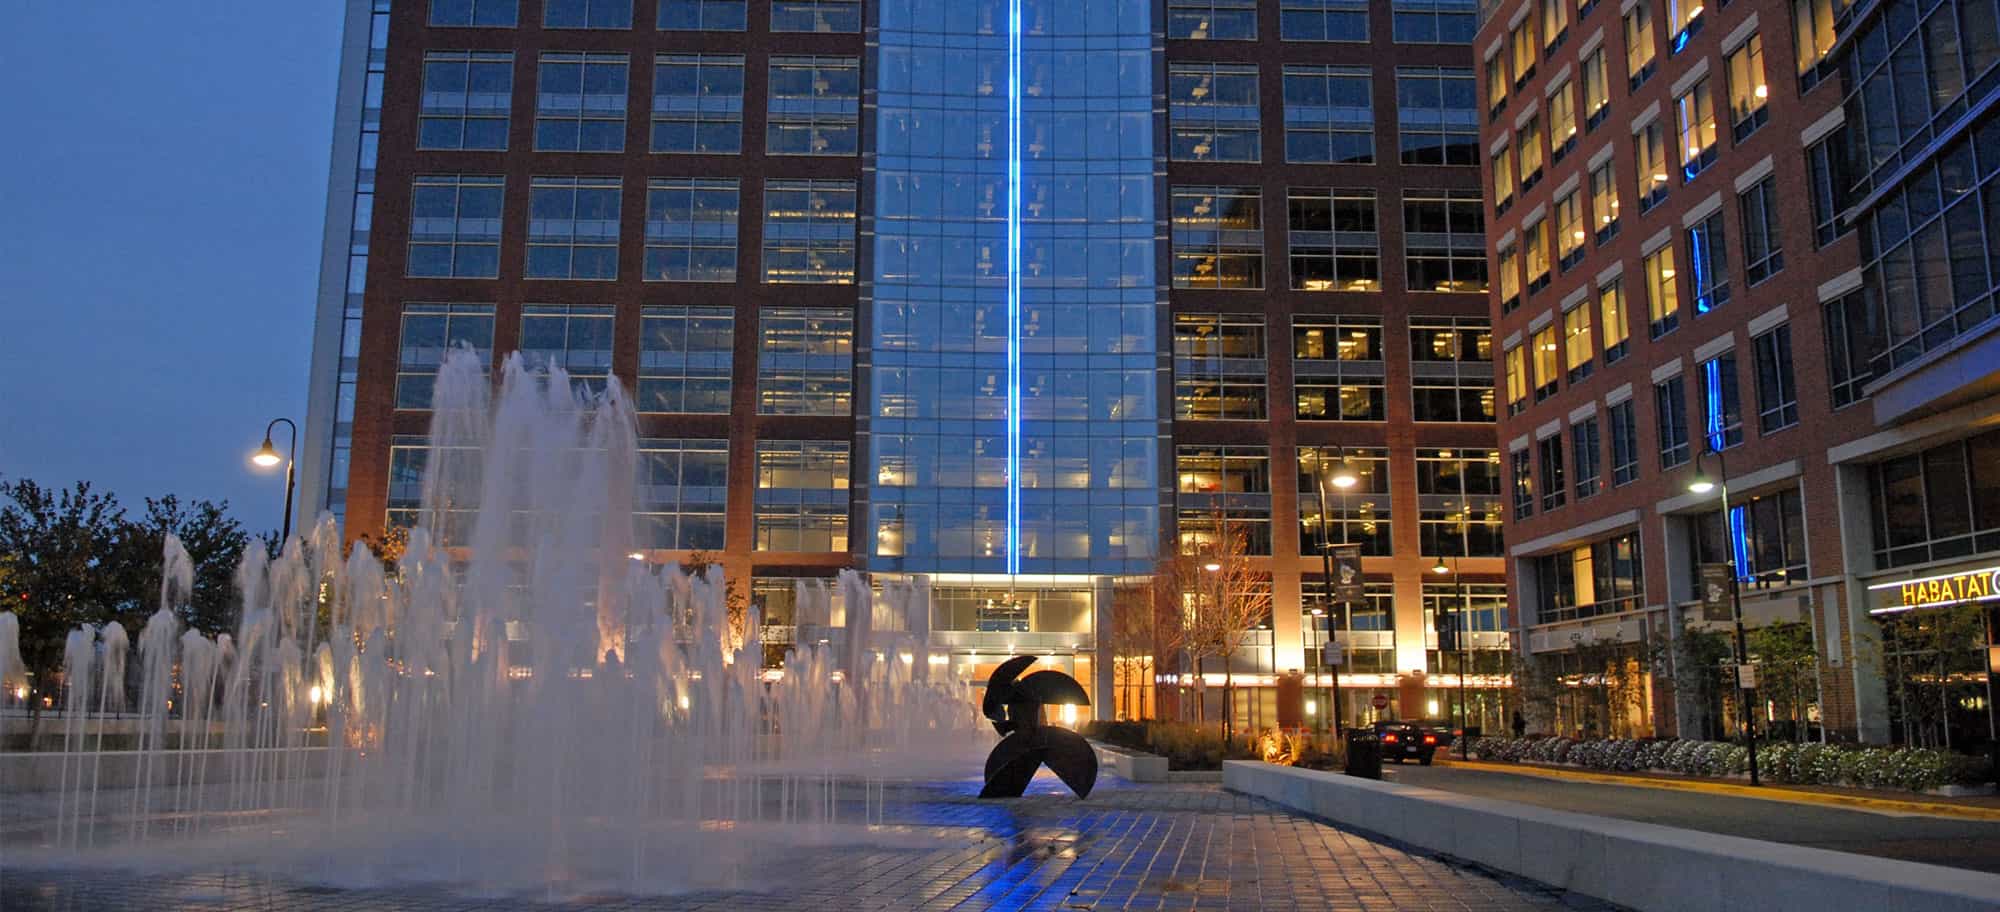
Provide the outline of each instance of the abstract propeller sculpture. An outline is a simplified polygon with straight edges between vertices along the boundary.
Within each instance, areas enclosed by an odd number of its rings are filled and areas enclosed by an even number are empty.
[[[1046,724],[1043,708],[1050,705],[1090,705],[1086,693],[1076,680],[1062,671],[1044,670],[1015,680],[1036,658],[1020,655],[1000,665],[990,678],[981,709],[1003,737],[989,755],[985,764],[985,783],[980,798],[1019,797],[1040,766],[1045,764],[1082,799],[1093,789],[1099,763],[1089,743],[1076,732]]]

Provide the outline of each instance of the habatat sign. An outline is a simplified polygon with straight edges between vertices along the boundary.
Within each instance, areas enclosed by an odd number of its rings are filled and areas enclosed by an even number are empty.
[[[2000,566],[1920,579],[1883,583],[1870,586],[1870,590],[1895,590],[1900,602],[1877,611],[1919,608],[1971,601],[1982,601],[2000,598]]]

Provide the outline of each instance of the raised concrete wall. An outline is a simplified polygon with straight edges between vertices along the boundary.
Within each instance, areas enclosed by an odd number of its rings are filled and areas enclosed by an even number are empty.
[[[78,782],[94,782],[102,789],[135,787],[149,780],[154,786],[169,786],[182,777],[214,785],[233,781],[240,773],[249,774],[254,765],[246,758],[236,762],[219,750],[165,751],[151,755],[151,762],[143,762],[146,755],[136,751],[71,754],[52,752],[0,752],[0,795],[47,792],[77,787]],[[254,768],[263,778],[321,778],[325,773],[328,749],[308,747],[295,750],[265,749],[249,752],[263,756]]]
[[[2000,875],[1858,855],[1560,811],[1511,802],[1248,761],[1228,761],[1223,772],[1225,788],[1434,851],[1647,912],[1681,912],[1685,910],[1807,910],[1811,912],[1911,910],[1926,912],[1990,912],[2000,908]]]
[[[1168,758],[1148,754],[1128,751],[1098,742],[1092,741],[1091,745],[1095,750],[1101,767],[1110,769],[1113,773],[1131,782],[1151,783],[1170,781]]]

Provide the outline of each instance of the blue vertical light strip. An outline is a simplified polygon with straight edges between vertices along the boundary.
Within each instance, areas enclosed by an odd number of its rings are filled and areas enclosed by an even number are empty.
[[[1008,0],[1008,45],[1007,238],[1007,493],[1006,569],[1011,576],[1020,572],[1020,468],[1021,446],[1020,422],[1021,404],[1020,375],[1021,337],[1021,229],[1020,206],[1021,182],[1021,0]]]
[[[1719,359],[1712,359],[1703,363],[1705,404],[1706,402],[1705,429],[1706,441],[1710,452],[1719,453],[1724,447],[1723,417],[1721,412],[1720,391],[1721,377]]]
[[[1729,528],[1730,544],[1735,573],[1739,581],[1752,581],[1752,568],[1750,562],[1750,550],[1747,534],[1746,518],[1747,514],[1746,507],[1742,505],[1732,505],[1727,518]]]

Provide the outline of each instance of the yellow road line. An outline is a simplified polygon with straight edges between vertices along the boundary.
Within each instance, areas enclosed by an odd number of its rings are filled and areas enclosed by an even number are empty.
[[[1804,791],[1772,786],[1755,786],[1710,780],[1637,777],[1530,765],[1453,760],[1450,766],[1473,771],[1525,775],[1553,779],[1724,795],[1774,801],[1845,808],[1858,810],[1914,814],[2000,822],[2000,808],[1935,802]]]

